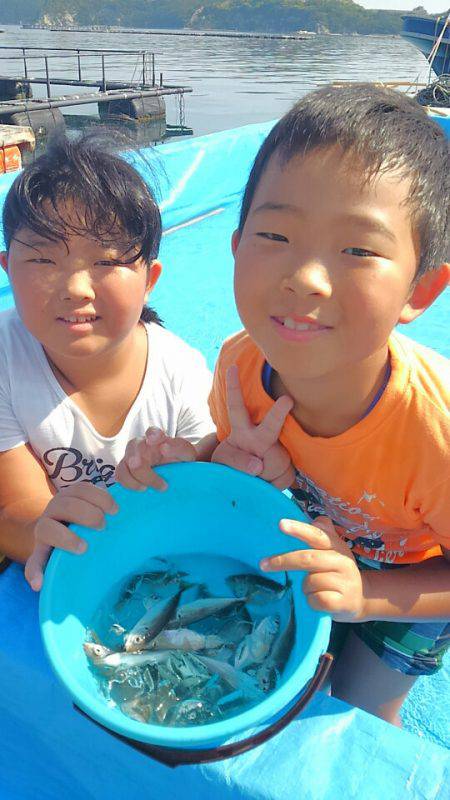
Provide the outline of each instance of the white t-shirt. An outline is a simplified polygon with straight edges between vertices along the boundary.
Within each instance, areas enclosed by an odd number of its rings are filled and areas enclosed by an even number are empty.
[[[150,425],[160,428],[170,436],[181,436],[194,443],[214,430],[207,403],[212,377],[201,354],[175,335],[155,323],[145,324],[148,338],[148,355],[146,371],[140,391],[133,404],[119,433],[111,438],[99,434],[83,412],[62,389],[51,369],[41,345],[25,327],[15,309],[0,313],[0,452],[28,443],[46,470],[52,482],[58,489],[78,481],[87,481],[110,487],[114,482],[115,467],[123,456],[129,440],[142,435]]]

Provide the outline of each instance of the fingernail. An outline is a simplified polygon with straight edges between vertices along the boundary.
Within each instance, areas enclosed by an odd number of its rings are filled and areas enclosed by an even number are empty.
[[[137,455],[132,455],[128,460],[128,465],[131,469],[135,469],[141,466],[141,460],[139,456]]]
[[[84,553],[87,549],[87,543],[85,542],[81,542],[76,545],[76,550],[75,548],[76,553],[80,554]]]
[[[154,429],[147,433],[145,438],[146,438],[147,443],[152,444],[157,441],[160,437],[162,432],[158,429]]]
[[[40,579],[36,578],[37,579],[33,579],[30,584],[32,589],[35,591],[39,591],[41,587],[41,583]]]
[[[260,561],[260,568],[263,570],[267,570],[270,568],[270,564],[268,559],[264,559]]]
[[[111,508],[108,513],[111,515],[113,515],[117,514],[119,510],[119,506],[116,504],[114,504]]]
[[[261,470],[262,465],[261,460],[255,457],[250,458],[248,464],[248,469],[250,473],[255,475],[259,473]]]
[[[165,491],[168,489],[168,485],[166,482],[162,482],[164,483],[158,484],[155,488],[159,491]]]
[[[170,444],[166,443],[163,443],[160,448],[160,452],[164,455],[170,455],[171,449],[171,448]]]

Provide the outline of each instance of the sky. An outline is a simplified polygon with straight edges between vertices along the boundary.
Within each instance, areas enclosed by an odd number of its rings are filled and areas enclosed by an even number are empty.
[[[360,5],[366,8],[374,9],[376,8],[381,9],[409,11],[418,6],[425,8],[428,13],[440,13],[449,9],[450,5],[450,0],[354,0]]]

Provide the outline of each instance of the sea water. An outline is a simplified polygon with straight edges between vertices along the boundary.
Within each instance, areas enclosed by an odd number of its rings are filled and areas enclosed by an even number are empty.
[[[101,657],[90,661],[102,696],[109,705],[142,722],[170,726],[187,726],[216,722],[238,714],[260,702],[278,685],[295,640],[295,613],[289,579],[285,573],[280,582],[273,581],[237,559],[197,553],[149,559],[110,590],[98,608],[86,633],[86,641],[100,646]],[[177,623],[175,614],[165,622],[160,634],[132,652],[126,652],[125,647],[134,628],[144,615],[181,591],[178,613],[190,603],[203,604],[214,598],[241,600],[218,612],[187,623]],[[159,647],[161,636],[170,640]]]

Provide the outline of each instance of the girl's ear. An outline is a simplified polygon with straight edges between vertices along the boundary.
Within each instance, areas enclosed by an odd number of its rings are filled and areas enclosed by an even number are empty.
[[[231,247],[233,256],[235,256],[240,241],[241,235],[239,231],[240,230],[235,230],[232,235],[231,242]]]
[[[3,269],[7,274],[8,271],[8,255],[6,251],[0,251],[0,264]]]
[[[162,266],[161,262],[157,260],[153,260],[147,268],[147,276],[146,289],[145,300],[147,300],[148,296],[151,292],[156,284],[159,278],[162,271]]]
[[[402,310],[398,322],[406,324],[417,318],[431,305],[450,283],[450,263],[443,263],[440,267],[427,272],[415,283],[409,298]]]

